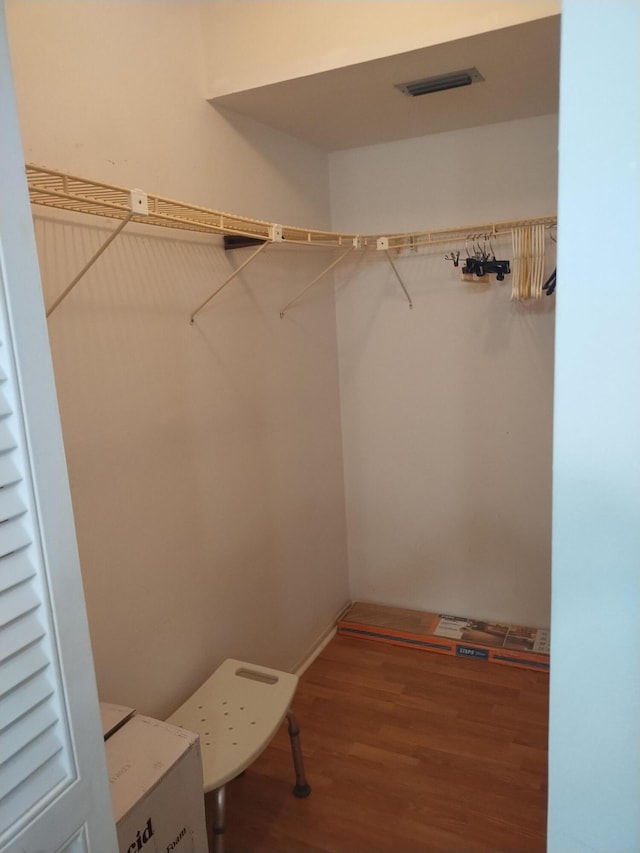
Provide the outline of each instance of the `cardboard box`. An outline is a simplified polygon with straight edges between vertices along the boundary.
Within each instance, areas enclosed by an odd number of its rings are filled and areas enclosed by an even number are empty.
[[[410,610],[356,601],[338,622],[337,630],[338,634],[383,642],[445,654],[487,661],[540,671],[550,671],[550,630],[492,622],[465,617]]]
[[[132,709],[101,703],[101,712],[113,811],[120,853],[204,853],[208,850],[204,808],[203,779],[199,740],[197,735],[160,721],[137,714]]]
[[[106,703],[100,703],[100,711],[103,736],[105,741],[131,718],[135,713],[134,709],[123,706]]]

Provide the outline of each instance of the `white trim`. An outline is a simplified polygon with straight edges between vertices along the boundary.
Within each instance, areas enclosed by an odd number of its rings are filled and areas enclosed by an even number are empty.
[[[341,608],[332,623],[324,630],[310,647],[307,652],[291,670],[297,677],[301,676],[328,645],[335,636],[337,632],[337,623],[348,609],[352,606],[350,602],[342,608]]]

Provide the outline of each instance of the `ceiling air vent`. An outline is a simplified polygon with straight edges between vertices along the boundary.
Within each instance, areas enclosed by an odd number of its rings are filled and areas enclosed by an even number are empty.
[[[396,87],[405,94],[414,97],[422,95],[470,85],[484,80],[483,76],[478,72],[477,68],[472,68],[400,84],[396,84]]]

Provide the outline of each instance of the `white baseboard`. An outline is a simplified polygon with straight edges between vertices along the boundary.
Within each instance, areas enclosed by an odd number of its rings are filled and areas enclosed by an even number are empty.
[[[324,630],[305,655],[292,670],[295,675],[301,676],[308,668],[335,636],[337,631],[336,624],[351,605],[351,602],[339,611],[335,618],[328,627]]]

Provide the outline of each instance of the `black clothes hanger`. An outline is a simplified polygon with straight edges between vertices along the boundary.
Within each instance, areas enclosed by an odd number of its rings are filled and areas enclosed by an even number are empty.
[[[461,271],[462,275],[471,275],[481,278],[488,274],[495,274],[498,281],[503,281],[506,274],[510,274],[510,262],[506,260],[497,260],[491,244],[490,235],[484,234],[475,236],[469,235],[466,244],[467,256]],[[453,251],[444,258],[452,261],[455,267],[459,267],[460,251]],[[473,239],[473,254],[469,254],[469,239]]]
[[[552,273],[547,280],[543,286],[543,292],[544,290],[549,297],[555,292],[556,286],[556,282],[557,268],[554,268]],[[557,244],[557,237],[552,233],[554,229],[552,227],[549,232],[549,235],[552,241]]]
[[[554,292],[556,288],[556,277],[557,269],[554,269],[552,273],[547,280],[543,286],[543,291],[545,291],[548,296],[551,296]]]
[[[465,265],[462,270],[462,274],[472,274],[481,277],[487,274],[495,274],[498,281],[503,281],[506,274],[510,274],[510,262],[506,260],[487,259],[474,257],[470,257],[465,260]]]

